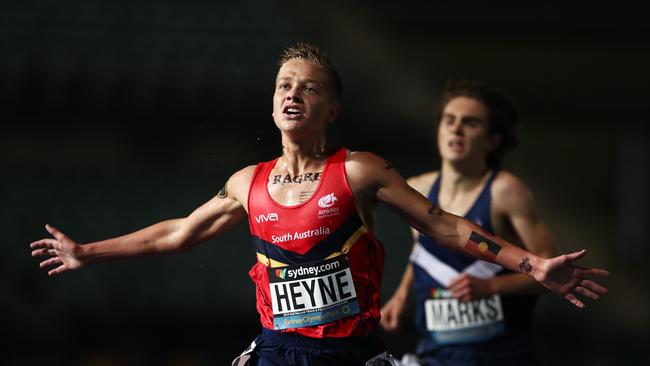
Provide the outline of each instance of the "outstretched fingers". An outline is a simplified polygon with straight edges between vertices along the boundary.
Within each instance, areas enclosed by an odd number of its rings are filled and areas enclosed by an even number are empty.
[[[575,288],[575,292],[594,300],[598,299],[600,296],[600,295],[582,286],[578,286]]]
[[[39,267],[43,268],[48,267],[57,267],[49,270],[48,275],[55,275],[68,270],[79,268],[81,264],[75,255],[74,250],[78,245],[56,228],[48,224],[44,227],[54,238],[46,238],[30,243],[31,253],[32,257],[41,256],[50,256],[39,263]]]
[[[47,255],[54,256],[56,255],[56,251],[55,249],[43,248],[41,249],[33,250],[31,253],[32,256],[42,256]]]
[[[608,291],[607,287],[602,286],[597,283],[590,280],[582,280],[580,284],[581,286],[594,292],[598,294],[599,295],[605,295]]]
[[[566,254],[565,257],[567,261],[572,262],[577,260],[585,256],[586,254],[586,249],[584,249],[582,250],[577,252],[569,253],[571,254]]]
[[[48,271],[48,275],[52,276],[68,270],[68,266],[64,263],[60,257],[56,256],[57,257],[53,257],[41,262],[39,265],[40,268],[50,267],[52,266],[57,265],[59,266],[55,268]]]
[[[50,276],[58,274],[67,270],[68,268],[65,264],[61,264],[60,266],[56,268],[49,271],[48,274]]]
[[[577,298],[577,297],[570,293],[567,294],[563,297],[577,307],[582,309],[583,308],[585,307],[585,304]]]
[[[600,296],[605,294],[609,291],[604,287],[592,281],[588,280],[583,280],[572,290],[577,294],[579,294],[593,300],[596,300],[600,298]],[[567,293],[564,298],[579,308],[584,308],[585,304],[581,301],[572,293]]]
[[[586,278],[589,277],[596,277],[594,276],[603,277],[608,276],[609,272],[605,270],[594,268],[590,268],[575,266],[574,273],[576,277],[581,279],[575,289],[576,293],[578,293],[592,299],[598,299],[602,295],[606,294],[608,291],[607,287],[602,286],[595,282]]]
[[[602,269],[598,268],[586,267],[580,266],[572,263],[572,265],[576,270],[576,274],[583,277],[588,276],[595,276],[604,277],[609,275],[609,271]],[[586,249],[565,255],[565,259],[569,262],[573,262],[585,256],[586,254]]]
[[[609,271],[597,268],[583,268],[581,273],[585,276],[592,276],[605,277],[609,275]]]
[[[52,236],[58,240],[62,240],[65,239],[66,236],[61,231],[54,227],[48,224],[46,224],[45,228]]]
[[[33,249],[31,253],[32,256],[40,256],[49,255],[53,256],[57,254],[55,250],[59,244],[57,240],[49,238],[50,239],[44,239],[31,243],[30,246]]]
[[[29,247],[33,249],[46,248],[52,248],[57,241],[55,239],[47,238],[46,239],[42,239],[31,243]]]
[[[57,264],[61,264],[63,263],[60,257],[53,257],[43,261],[38,265],[42,268],[50,266]]]

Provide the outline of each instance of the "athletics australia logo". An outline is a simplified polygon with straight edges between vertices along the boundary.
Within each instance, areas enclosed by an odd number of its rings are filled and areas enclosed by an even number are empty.
[[[333,192],[329,194],[324,196],[319,199],[318,204],[321,208],[318,212],[318,218],[320,219],[324,218],[338,215],[340,210],[339,207],[333,207],[338,200]]]
[[[335,193],[331,193],[329,194],[321,197],[318,202],[319,207],[324,208],[328,208],[334,205],[337,200],[338,200],[334,194]]]

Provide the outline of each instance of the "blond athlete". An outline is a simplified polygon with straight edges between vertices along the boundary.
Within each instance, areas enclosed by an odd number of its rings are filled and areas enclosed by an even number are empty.
[[[317,49],[304,43],[287,48],[281,57],[273,101],[273,118],[282,138],[282,155],[270,161],[243,168],[232,175],[218,194],[186,217],[167,220],[132,233],[105,240],[80,244],[49,224],[45,227],[53,237],[31,243],[33,256],[46,256],[40,267],[54,267],[47,273],[55,275],[102,261],[184,251],[221,234],[248,217],[257,260],[249,272],[257,290],[257,306],[263,331],[233,365],[361,365],[385,350],[376,333],[379,320],[379,288],[383,265],[383,248],[373,235],[375,207],[382,202],[401,214],[413,227],[449,248],[492,261],[511,270],[525,274],[579,307],[585,306],[578,295],[596,299],[608,290],[587,278],[608,275],[604,270],[577,266],[574,262],[586,254],[582,251],[545,259],[489,233],[474,223],[441,209],[408,185],[405,180],[380,157],[371,153],[332,148],[325,143],[326,127],[336,120],[341,111],[341,82],[329,60]]]

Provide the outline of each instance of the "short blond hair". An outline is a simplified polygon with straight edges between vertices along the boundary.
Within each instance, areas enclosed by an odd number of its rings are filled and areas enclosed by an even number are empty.
[[[334,99],[340,102],[342,97],[342,84],[340,76],[324,52],[320,50],[316,47],[307,43],[299,42],[284,49],[279,59],[279,65],[280,67],[289,60],[294,59],[301,59],[309,61],[317,65],[326,73],[330,80],[332,95]]]

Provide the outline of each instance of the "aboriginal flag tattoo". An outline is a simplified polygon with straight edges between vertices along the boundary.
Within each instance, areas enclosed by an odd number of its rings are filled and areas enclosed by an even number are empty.
[[[489,239],[476,232],[472,232],[468,241],[465,246],[466,249],[475,254],[480,258],[489,260],[494,261],[497,255],[501,250],[501,246],[497,244]]]

